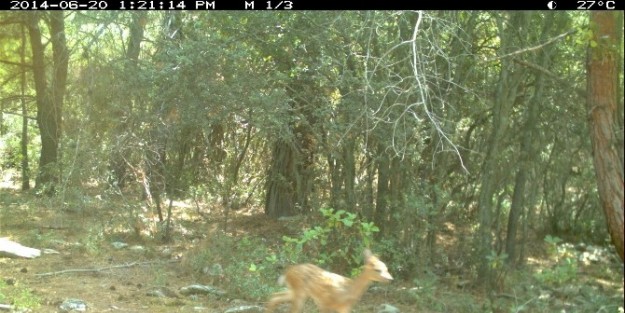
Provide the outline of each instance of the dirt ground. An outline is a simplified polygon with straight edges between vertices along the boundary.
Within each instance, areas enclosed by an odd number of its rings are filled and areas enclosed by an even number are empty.
[[[148,209],[143,201],[99,194],[68,193],[54,199],[19,193],[14,189],[0,187],[0,235],[30,247],[41,249],[52,249],[51,253],[32,259],[0,257],[0,304],[17,304],[33,307],[32,312],[60,312],[59,305],[67,299],[80,299],[87,303],[87,312],[221,312],[243,306],[257,306],[258,309],[244,312],[260,312],[267,297],[257,297],[259,285],[247,284],[248,267],[237,271],[211,273],[212,265],[225,266],[226,255],[244,260],[262,260],[262,256],[254,256],[255,243],[240,244],[239,240],[254,238],[270,249],[281,244],[283,235],[296,236],[307,220],[277,221],[267,218],[258,209],[229,212],[227,224],[223,209],[195,203],[173,203],[174,223],[172,227],[173,240],[167,243],[153,237],[160,232],[153,209]],[[415,286],[414,282],[395,281],[388,285],[373,284],[351,313],[376,312],[380,304],[391,304],[406,313],[459,312],[585,312],[585,307],[593,308],[592,312],[618,312],[622,310],[623,288],[622,264],[612,265],[608,272],[604,265],[579,268],[573,288],[552,288],[532,285],[531,278],[519,278],[526,284],[516,289],[511,286],[486,307],[487,297],[463,287],[455,275],[430,283],[420,281],[421,289],[418,299],[406,291]],[[228,292],[224,294],[181,295],[180,288],[195,284],[209,285]],[[534,266],[546,269],[555,267],[539,257],[529,259]],[[305,312],[317,312],[310,300]],[[113,242],[121,242],[128,245],[121,248],[114,247]],[[224,245],[222,239],[229,239],[229,245]],[[541,300],[550,307],[540,306]],[[520,289],[526,294],[514,294]],[[496,301],[502,301],[498,311]],[[154,296],[158,290],[163,296]]]
[[[125,208],[123,202],[99,200],[98,195],[77,201],[51,201],[30,195],[25,196],[9,189],[1,189],[0,197],[0,237],[7,237],[26,246],[55,251],[34,259],[0,258],[0,277],[4,282],[3,292],[7,298],[21,297],[21,303],[40,302],[34,312],[59,312],[59,306],[65,299],[79,299],[87,302],[87,312],[224,312],[229,308],[247,305],[264,306],[263,300],[253,301],[233,294],[184,296],[178,292],[181,287],[200,283],[227,290],[228,277],[199,275],[193,271],[189,255],[197,257],[203,247],[209,247],[214,234],[223,230],[224,216],[221,211],[179,203],[174,206],[176,221],[174,240],[167,244],[149,238],[157,223],[141,216],[154,215],[144,208]],[[278,242],[284,233],[289,231],[283,223],[266,218],[262,212],[244,211],[229,214],[227,234],[235,238],[244,236],[261,237],[265,240]],[[381,303],[393,303],[389,299],[391,285],[383,288],[372,287],[353,311],[358,312],[373,312]],[[127,247],[119,249],[112,246],[113,241],[127,243]],[[396,305],[404,312],[414,312],[410,306]],[[166,294],[160,298],[151,294],[157,289]],[[315,312],[311,302],[306,311]],[[12,291],[24,294],[15,296]],[[131,212],[124,216],[123,211]],[[246,251],[233,251],[240,254]]]

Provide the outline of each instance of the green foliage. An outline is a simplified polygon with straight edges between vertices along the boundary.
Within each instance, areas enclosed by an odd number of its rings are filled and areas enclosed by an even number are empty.
[[[13,300],[15,307],[23,309],[34,309],[38,308],[41,304],[40,305],[41,300],[29,289],[25,288],[20,288],[15,296]]]
[[[602,290],[596,286],[581,286],[579,292],[586,295],[585,299],[579,307],[577,312],[616,312],[621,313],[625,312],[622,299],[622,297],[620,303],[616,302],[619,300],[618,297],[612,296],[607,294]]]
[[[269,254],[268,248],[256,238],[244,237],[236,243],[236,251],[245,251],[245,255],[260,258],[256,259],[243,258],[236,260],[229,260],[227,265],[224,268],[224,274],[231,279],[230,290],[235,292],[237,295],[256,300],[265,299],[270,294],[276,291],[277,285],[275,282],[280,273],[276,272],[274,264],[278,259],[273,255]],[[263,259],[261,256],[265,256],[270,255]]]
[[[534,274],[534,277],[541,282],[545,284],[553,284],[559,286],[573,281],[578,278],[578,262],[573,253],[572,248],[567,245],[557,245],[563,240],[558,237],[547,235],[544,240],[548,247],[548,251],[551,257],[555,259],[555,265],[550,268],[544,269]]]
[[[389,269],[393,269],[393,275],[398,277],[407,278],[414,278],[417,273],[418,264],[423,264],[424,262],[417,257],[408,249],[403,248],[401,242],[394,238],[382,238],[376,244],[376,252],[385,256],[384,262],[385,262]]]
[[[247,236],[237,239],[223,235],[214,237],[209,247],[205,247],[190,254],[185,263],[195,272],[221,280],[225,280],[224,286],[228,293],[236,297],[258,301],[265,298],[282,287],[276,284],[276,280],[281,274],[277,265],[278,257],[270,252],[268,248],[261,239]]]
[[[28,288],[15,285],[9,286],[5,284],[4,279],[0,281],[0,303],[11,303],[16,309],[16,311],[28,311],[36,309],[41,306],[41,299],[36,295]]]
[[[544,239],[544,241],[547,245],[548,253],[553,256],[557,256],[558,250],[558,244],[562,242],[562,239],[556,236],[547,235]]]
[[[581,26],[577,28],[577,31],[574,38],[575,38],[575,43],[578,45],[583,46],[590,45],[591,48],[595,48],[598,45],[596,41],[592,40],[593,36],[594,36],[593,31],[589,28]]]
[[[407,301],[417,307],[429,309],[422,311],[443,312],[485,312],[479,306],[478,301],[469,294],[463,292],[459,293],[453,293],[445,288],[440,288],[445,284],[435,275],[427,274],[414,281],[415,288],[410,289],[406,293],[414,298]]]
[[[380,240],[373,245],[379,227],[345,210],[320,209],[320,221],[296,236],[284,237],[284,249],[274,255],[257,239],[222,237],[216,249],[225,256],[220,261],[210,249],[199,252],[189,265],[199,273],[212,261],[222,264],[233,293],[262,299],[279,274],[274,264],[306,261],[346,268],[359,268],[362,248],[372,246],[393,270],[415,278],[428,263],[437,262],[439,255],[463,255],[471,225],[488,225],[488,232],[503,230],[515,183],[514,172],[528,173],[527,210],[521,221],[570,240],[566,235],[602,242],[606,234],[597,194],[587,127],[587,108],[569,105],[584,100],[586,48],[610,49],[593,35],[586,12],[551,14],[544,12],[404,12],[322,12],[311,14],[272,15],[233,13],[169,15],[155,12],[145,16],[138,56],[130,58],[132,26],[137,15],[108,13],[69,15],[66,20],[68,41],[73,44],[68,92],[65,99],[58,165],[50,172],[62,181],[55,189],[60,200],[49,208],[72,209],[90,205],[81,188],[105,189],[98,194],[137,196],[151,169],[147,156],[163,152],[165,197],[179,200],[195,195],[198,212],[202,201],[219,211],[223,202],[234,208],[262,202],[264,179],[277,173],[267,173],[273,142],[282,139],[308,155],[295,159],[289,171],[304,166],[314,181],[287,186],[308,191],[301,195],[313,203],[336,203],[335,209],[353,207],[371,209],[380,204],[381,220],[388,221]],[[0,76],[4,79],[0,125],[0,166],[16,169],[20,166],[20,98],[28,100],[28,116],[35,117],[32,76],[26,72],[25,92],[21,92],[19,74],[28,69],[19,58],[19,32],[10,18],[2,27]],[[561,246],[557,236],[545,238],[554,266],[534,275],[542,283],[563,284],[575,279],[578,260]],[[503,210],[490,221],[481,221],[477,193],[487,190],[487,176],[497,183],[489,200],[500,199]],[[474,259],[503,274],[506,255],[492,252],[484,258],[464,259],[466,272],[474,269]],[[82,252],[98,253],[106,230],[88,230],[80,240]],[[35,119],[28,120],[30,165],[35,168],[40,145]],[[459,312],[458,308],[437,299],[441,294],[429,287],[422,290],[437,311]],[[111,162],[116,157],[126,166],[126,188],[113,184]],[[123,217],[130,222],[142,216],[143,208],[119,206],[115,209],[128,213]],[[540,101],[540,115],[534,123],[526,121],[532,101]],[[49,233],[33,234],[31,239],[41,247],[55,239]],[[304,145],[295,128],[307,129],[312,144]],[[478,170],[485,160],[495,160],[493,170]],[[532,148],[523,153],[522,138],[531,138]],[[491,144],[491,133],[502,138],[496,145]],[[523,131],[526,123],[536,126],[534,131]],[[472,174],[462,173],[465,163]],[[506,124],[501,132],[492,126]],[[568,32],[568,42],[558,36]],[[496,103],[508,104],[499,110]],[[505,56],[523,57],[517,61]],[[384,194],[383,186],[393,190]]]
[[[0,170],[7,169],[21,169],[22,162],[21,145],[21,141],[22,117],[15,115],[7,115],[1,112],[0,113],[4,115],[0,119]],[[27,144],[28,146],[28,156],[29,160],[35,160],[38,155],[40,150],[39,147],[40,143],[37,134],[38,130],[35,126],[36,124],[30,119],[27,128],[29,135]],[[31,169],[37,169],[37,162],[33,162],[31,161],[29,165]]]
[[[488,261],[489,267],[494,270],[496,270],[501,269],[505,264],[506,259],[507,261],[508,256],[507,254],[503,252],[500,254],[493,250],[492,249],[490,254],[485,257]]]
[[[211,263],[211,255],[214,253],[212,248],[210,249],[198,249],[190,253],[186,261],[186,265],[195,273],[202,273],[205,268],[207,269],[211,266],[210,261]]]
[[[287,236],[283,237],[284,244],[283,253],[286,259],[292,263],[298,263],[304,260],[313,260],[319,264],[332,264],[352,268],[359,267],[362,263],[362,250],[372,245],[375,233],[379,232],[379,228],[372,223],[359,219],[356,214],[341,210],[335,210],[331,208],[320,208],[321,219],[320,225],[304,230],[300,237],[294,238]]]
[[[104,239],[104,232],[96,228],[95,228],[87,231],[86,236],[82,237],[79,242],[80,244],[80,249],[84,252],[88,253],[92,255],[98,255],[103,252],[100,246]]]
[[[413,284],[417,287],[409,291],[409,294],[414,298],[416,302],[417,298],[421,304],[422,303],[428,307],[437,311],[445,311],[446,309],[445,301],[441,301],[441,300],[437,292],[437,287],[440,283],[440,281],[436,275],[423,275],[419,280],[415,279]]]
[[[576,280],[578,276],[578,264],[576,259],[572,258],[565,258],[559,262],[555,266],[550,269],[545,269],[535,274],[535,278],[545,284],[562,285]]]

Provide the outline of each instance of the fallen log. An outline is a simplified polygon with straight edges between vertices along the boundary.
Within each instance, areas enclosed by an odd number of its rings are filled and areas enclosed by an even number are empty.
[[[0,238],[0,256],[11,257],[16,258],[14,257],[30,258],[28,259],[39,257],[41,254],[41,250],[24,246],[16,242],[12,241],[7,238]]]

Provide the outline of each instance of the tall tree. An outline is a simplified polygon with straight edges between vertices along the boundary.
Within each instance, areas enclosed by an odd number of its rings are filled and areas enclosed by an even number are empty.
[[[518,259],[517,234],[519,220],[528,206],[533,202],[528,199],[527,185],[530,181],[533,172],[538,164],[536,149],[540,140],[537,131],[540,124],[540,106],[547,96],[545,91],[548,87],[547,72],[543,69],[549,69],[553,64],[553,57],[556,53],[556,45],[551,44],[541,48],[535,56],[536,65],[530,60],[533,66],[544,70],[536,70],[533,74],[533,93],[528,101],[522,128],[522,136],[519,136],[520,143],[518,167],[515,175],[514,187],[508,220],[506,243],[506,251],[509,264],[513,265],[524,260]],[[560,33],[564,28],[569,18],[568,15],[557,14],[559,15],[548,15],[549,19],[541,16],[542,28],[539,32],[540,36],[539,42],[548,42],[549,37]],[[517,62],[524,64],[531,64],[517,59]]]
[[[54,11],[47,15],[48,26],[51,34],[50,38],[52,46],[52,75],[49,83],[46,75],[45,56],[45,47],[42,41],[42,33],[40,27],[40,20],[43,15],[39,13],[29,15],[26,21],[29,31],[33,63],[33,72],[35,85],[37,109],[37,122],[40,130],[41,144],[41,150],[39,164],[39,171],[36,181],[37,189],[49,184],[52,192],[54,183],[58,180],[58,175],[55,170],[58,159],[59,140],[61,136],[61,126],[62,108],[66,85],[69,54],[66,41],[63,11]]]
[[[306,46],[302,39],[316,23],[315,19],[310,16],[302,15],[284,24],[290,29],[281,40],[284,44],[295,46],[281,51],[276,49],[268,53],[276,59],[276,68],[281,73],[290,73],[290,77],[285,83],[287,99],[285,103],[289,113],[282,122],[286,125],[287,134],[280,134],[273,142],[271,162],[267,175],[265,203],[265,213],[271,217],[286,216],[310,211],[310,198],[313,189],[314,167],[317,153],[316,140],[318,135],[315,131],[317,126],[316,110],[321,107],[323,95],[321,90],[315,81],[315,74],[308,68],[319,68],[321,52],[316,41],[310,40]]]
[[[510,129],[511,111],[524,76],[523,70],[515,67],[509,57],[501,59],[501,68],[499,74],[499,83],[495,88],[492,128],[486,143],[487,147],[481,170],[481,185],[478,203],[479,211],[479,225],[475,245],[476,258],[479,264],[478,273],[478,281],[486,286],[493,282],[492,272],[486,257],[493,249],[492,245],[493,241],[492,231],[494,216],[494,200],[498,197],[500,175],[502,175],[500,164],[502,155],[501,151],[505,149],[504,139]],[[522,12],[513,12],[498,18],[498,25],[501,42],[500,50],[504,54],[508,53],[515,48],[514,44],[519,40],[515,36],[519,29],[527,27],[528,23],[527,15]]]
[[[30,189],[30,176],[28,152],[28,127],[27,106],[25,98],[27,81],[26,78],[26,69],[23,69],[20,74],[21,109],[22,113],[22,125],[21,140],[20,147],[22,160],[21,164],[22,172],[22,184],[21,188],[25,191]],[[27,30],[24,24],[21,27],[21,42],[20,55],[22,64],[26,64],[26,49],[27,41],[26,36]]]
[[[587,88],[588,94],[587,105],[589,112],[590,129],[593,149],[594,163],[601,203],[607,222],[612,241],[621,259],[624,260],[624,168],[622,156],[618,151],[623,151],[623,128],[619,126],[618,119],[623,120],[623,100],[618,98],[617,86],[623,86],[619,81],[617,58],[622,54],[622,34],[623,16],[622,12],[592,12],[590,20],[591,24],[592,36],[587,62]]]

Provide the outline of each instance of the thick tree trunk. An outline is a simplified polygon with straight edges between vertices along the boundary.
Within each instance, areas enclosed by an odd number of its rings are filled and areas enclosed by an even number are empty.
[[[622,44],[622,20],[622,12],[601,12],[597,11],[591,13],[591,23],[593,30],[592,43],[588,53],[587,67],[588,109],[595,167],[601,204],[606,217],[608,229],[617,252],[622,260],[624,259],[624,169],[623,161],[619,154],[623,147],[622,137],[617,134],[623,134],[623,129],[619,127],[618,119],[624,119],[618,113],[623,111],[618,105],[623,106],[622,98],[619,105],[617,86],[622,86],[619,82],[617,60],[620,54],[619,48]]]
[[[296,214],[295,205],[295,188],[293,184],[294,180],[293,174],[297,176],[294,157],[294,149],[287,143],[282,140],[280,140],[273,145],[271,166],[268,172],[267,177],[265,204],[265,214],[273,218],[292,215]]]
[[[51,36],[53,64],[52,74],[53,79],[50,84],[54,109],[56,113],[54,117],[57,128],[57,136],[60,137],[61,127],[62,110],[63,106],[68,74],[69,54],[65,33],[64,12],[60,11],[51,11],[49,18],[49,25]]]
[[[293,215],[310,211],[309,197],[312,193],[313,184],[312,175],[313,162],[315,155],[314,144],[310,139],[312,135],[307,129],[301,127],[294,129],[295,137],[301,139],[295,143],[283,139],[276,142],[272,151],[272,157],[271,166],[268,172],[267,177],[265,205],[265,214],[273,218]]]
[[[293,134],[292,138],[281,138],[276,141],[272,150],[272,157],[271,166],[268,172],[267,177],[265,207],[265,213],[272,218],[310,212],[312,207],[310,199],[314,188],[314,167],[317,151],[317,144],[314,130],[317,120],[313,111],[314,105],[310,105],[306,97],[319,91],[309,89],[315,84],[309,76],[303,76],[291,82],[287,92],[292,100],[291,107],[293,116],[297,116],[297,122],[289,122],[289,127]]]
[[[59,76],[60,82],[55,82],[54,87],[50,90],[47,83],[45,70],[44,47],[41,40],[42,36],[39,26],[40,13],[30,15],[27,22],[29,30],[33,62],[33,71],[36,95],[37,111],[37,122],[39,127],[41,140],[41,150],[39,162],[39,172],[36,181],[37,188],[42,188],[48,184],[47,191],[52,191],[58,178],[55,169],[58,158],[58,146],[60,135],[61,109],[63,96],[56,93],[63,90],[67,73],[67,60],[65,60],[65,70],[56,69],[54,73],[55,80]],[[51,15],[50,23],[52,35],[52,43],[57,47],[53,49],[53,58],[55,62],[61,60],[62,51],[67,52],[63,30],[63,22],[58,20],[58,15]],[[63,65],[55,63],[55,67]],[[54,33],[52,26],[58,33]]]

